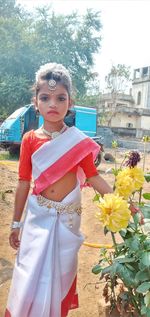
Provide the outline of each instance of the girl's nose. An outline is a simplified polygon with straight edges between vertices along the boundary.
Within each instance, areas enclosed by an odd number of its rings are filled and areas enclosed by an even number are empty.
[[[52,107],[51,108],[55,107],[55,102],[52,98],[49,102],[48,107]]]

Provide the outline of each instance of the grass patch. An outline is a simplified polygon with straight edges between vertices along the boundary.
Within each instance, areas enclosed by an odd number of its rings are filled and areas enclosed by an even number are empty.
[[[14,154],[15,155],[10,154],[9,151],[0,151],[0,160],[3,160],[1,161],[6,160],[16,160],[17,162],[18,158],[18,155]]]

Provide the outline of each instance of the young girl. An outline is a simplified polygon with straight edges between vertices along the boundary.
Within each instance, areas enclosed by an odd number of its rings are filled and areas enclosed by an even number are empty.
[[[77,262],[77,253],[83,241],[83,237],[80,231],[81,205],[81,199],[80,188],[83,184],[86,177],[91,185],[102,195],[112,191],[108,184],[99,176],[94,163],[95,158],[99,151],[99,146],[91,139],[74,127],[67,127],[64,122],[64,118],[71,105],[71,93],[72,85],[69,73],[62,65],[54,63],[50,63],[40,67],[36,74],[35,95],[35,105],[44,119],[44,125],[35,131],[31,130],[25,134],[22,141],[19,168],[19,179],[16,192],[14,213],[9,242],[14,249],[18,249],[5,317],[66,317],[70,309],[78,307],[78,298],[76,292]],[[31,174],[33,175],[34,183],[33,193],[29,195],[26,208],[26,213],[20,240],[19,236],[21,225],[20,221],[30,188]]]

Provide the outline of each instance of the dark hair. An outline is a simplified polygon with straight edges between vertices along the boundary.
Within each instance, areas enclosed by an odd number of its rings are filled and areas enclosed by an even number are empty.
[[[43,81],[55,80],[56,82],[62,85],[66,88],[67,91],[69,96],[71,95],[72,89],[72,81],[69,72],[63,65],[55,63],[47,63],[49,64],[42,65],[36,74],[36,82],[33,88],[35,88],[34,89],[36,96],[37,96],[42,84],[43,84]]]

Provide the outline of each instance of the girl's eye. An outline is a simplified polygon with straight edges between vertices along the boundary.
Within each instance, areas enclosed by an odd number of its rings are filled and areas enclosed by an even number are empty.
[[[48,99],[48,97],[47,96],[44,96],[40,97],[40,100],[43,101],[47,101]]]
[[[61,96],[57,99],[60,101],[65,101],[66,99],[66,97]]]

